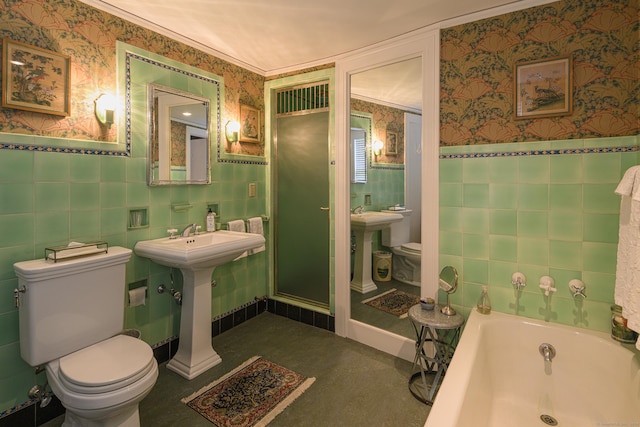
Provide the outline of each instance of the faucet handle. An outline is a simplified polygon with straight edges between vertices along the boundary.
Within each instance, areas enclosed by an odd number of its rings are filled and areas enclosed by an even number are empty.
[[[179,232],[178,231],[177,229],[173,228],[172,229],[168,229],[167,232],[170,233],[169,239],[176,239],[175,233]]]
[[[200,231],[202,227],[198,225],[195,228],[194,234],[197,235],[201,234],[200,233]]]
[[[549,276],[542,276],[540,280],[540,284],[539,287],[545,291],[544,294],[548,297],[550,292],[555,292],[558,290],[554,287],[554,279]]]
[[[578,279],[574,279],[569,282],[569,287],[571,291],[574,298],[578,296],[579,295],[583,297],[583,298],[587,298],[586,297],[585,291],[586,287],[582,281]]]
[[[519,272],[515,272],[512,276],[512,282],[511,282],[516,288],[517,291],[521,288],[526,286],[526,278],[524,274]]]

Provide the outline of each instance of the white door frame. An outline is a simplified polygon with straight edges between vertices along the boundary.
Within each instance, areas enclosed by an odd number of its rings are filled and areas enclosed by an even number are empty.
[[[438,183],[439,132],[439,27],[433,26],[416,33],[357,52],[336,62],[336,188],[335,211],[336,308],[335,313],[336,334],[350,338],[407,360],[413,360],[415,349],[414,340],[384,331],[350,318],[350,248],[349,244],[350,228],[349,152],[350,74],[412,58],[421,57],[423,74],[422,95],[422,139],[423,143],[422,158],[422,273],[421,295],[435,297],[437,293],[438,273],[438,216],[439,204],[432,202],[439,200]]]

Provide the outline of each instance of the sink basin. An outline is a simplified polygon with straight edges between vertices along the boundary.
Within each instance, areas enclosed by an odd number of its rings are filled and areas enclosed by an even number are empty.
[[[401,221],[404,217],[399,214],[388,213],[382,212],[370,211],[357,214],[351,214],[351,227],[355,230],[361,229],[365,231],[374,231],[381,230],[388,227],[392,223]]]
[[[372,279],[372,235],[374,231],[378,231],[387,228],[390,224],[401,221],[405,218],[400,214],[381,212],[369,211],[356,214],[351,214],[350,220],[351,228],[354,232],[356,239],[356,246],[354,272],[353,278],[350,284],[351,289],[360,293],[367,293],[377,289],[376,285]]]
[[[137,242],[134,248],[136,254],[150,259],[159,264],[180,269],[183,276],[182,306],[178,349],[175,355],[167,364],[167,368],[190,380],[223,361],[213,348],[211,341],[212,334],[211,277],[216,266],[232,261],[247,250],[260,247],[265,243],[264,236],[256,234],[227,231],[218,231],[189,237],[165,238]]]
[[[233,260],[247,250],[259,247],[264,244],[264,237],[257,234],[223,231],[214,232],[187,237],[180,237],[173,239],[166,237],[153,240],[139,241],[135,246],[135,253],[140,256],[148,258],[159,264],[177,268],[210,268]]]

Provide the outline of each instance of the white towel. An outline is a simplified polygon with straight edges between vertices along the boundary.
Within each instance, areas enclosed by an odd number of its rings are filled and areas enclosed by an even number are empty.
[[[229,231],[241,232],[245,233],[245,222],[242,220],[234,220],[228,222],[227,225]],[[236,258],[235,257],[234,261],[238,260],[247,256],[247,250],[240,255]]]
[[[255,234],[263,235],[263,223],[261,217],[256,217],[248,219],[247,224],[248,228],[247,232]],[[265,250],[265,245],[263,244],[262,246],[249,250],[249,255],[255,254],[261,252]]]
[[[627,326],[636,332],[640,332],[640,166],[634,166],[627,170],[614,193],[622,196],[620,211],[619,234],[614,299],[616,304],[622,307],[622,314],[627,320]],[[640,351],[640,339],[635,345]]]

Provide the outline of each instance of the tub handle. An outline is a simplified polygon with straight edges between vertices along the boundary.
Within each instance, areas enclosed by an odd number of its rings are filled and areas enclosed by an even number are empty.
[[[569,287],[571,291],[574,298],[578,296],[583,296],[581,297],[586,298],[586,296],[585,291],[586,287],[582,281],[578,279],[574,279],[569,282]]]
[[[542,276],[540,280],[540,284],[539,286],[543,291],[544,289],[544,294],[547,298],[550,294],[550,292],[555,292],[558,290],[554,287],[554,279],[549,276]]]

